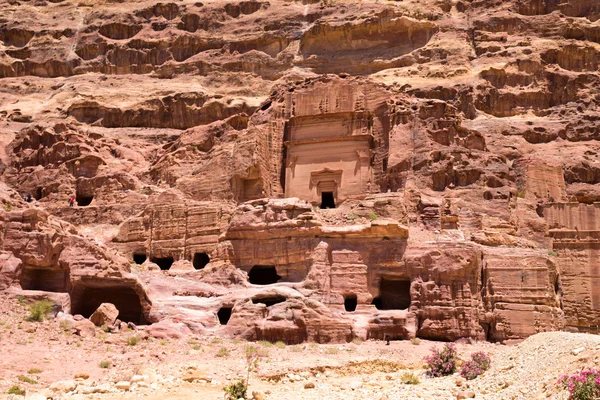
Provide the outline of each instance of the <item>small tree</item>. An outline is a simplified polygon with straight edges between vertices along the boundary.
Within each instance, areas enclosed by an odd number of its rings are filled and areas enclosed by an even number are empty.
[[[259,349],[253,346],[247,346],[245,350],[246,368],[246,375],[245,379],[240,379],[235,382],[230,384],[223,388],[226,400],[236,400],[242,398],[246,398],[247,390],[248,390],[250,373],[257,369],[261,355]]]
[[[452,374],[456,371],[456,349],[454,344],[445,344],[441,351],[435,348],[431,349],[432,354],[424,359],[427,367],[426,375],[432,377],[439,377]]]

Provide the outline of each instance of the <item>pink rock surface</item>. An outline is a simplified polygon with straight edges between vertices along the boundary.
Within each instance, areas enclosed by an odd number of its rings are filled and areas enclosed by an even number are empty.
[[[102,303],[113,303],[122,322],[149,326],[150,335],[168,337],[199,333],[297,343],[304,341],[337,342],[373,338],[456,340],[467,338],[495,341],[520,339],[538,332],[565,329],[585,331],[600,324],[600,280],[596,254],[600,236],[597,205],[600,199],[599,92],[598,6],[593,2],[480,1],[460,2],[430,0],[396,5],[372,3],[207,2],[158,3],[152,0],[117,3],[100,1],[32,3],[0,0],[0,7],[8,16],[0,20],[0,253],[0,291],[37,298],[49,298],[68,312],[89,318]]]

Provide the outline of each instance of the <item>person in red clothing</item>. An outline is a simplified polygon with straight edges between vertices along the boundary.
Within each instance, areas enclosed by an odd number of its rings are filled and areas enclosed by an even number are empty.
[[[74,206],[75,200],[75,196],[71,196],[69,200],[69,206],[72,207]]]

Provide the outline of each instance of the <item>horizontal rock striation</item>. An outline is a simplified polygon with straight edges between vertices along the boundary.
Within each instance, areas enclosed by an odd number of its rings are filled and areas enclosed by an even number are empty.
[[[89,317],[101,303],[113,303],[121,321],[155,325],[147,331],[157,336],[207,334],[290,343],[350,341],[354,338],[510,341],[551,330],[592,331],[600,322],[600,283],[597,266],[599,185],[600,7],[592,1],[432,1],[316,3],[312,1],[110,2],[85,0],[78,2],[0,1],[0,255],[0,289],[16,295],[45,296],[69,312]]]

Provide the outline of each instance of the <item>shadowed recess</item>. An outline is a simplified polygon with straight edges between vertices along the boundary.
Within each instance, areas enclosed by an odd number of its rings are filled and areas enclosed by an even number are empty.
[[[174,261],[173,257],[154,257],[150,260],[159,266],[161,270],[169,270],[171,267]]]
[[[66,270],[48,270],[32,268],[23,268],[20,279],[20,283],[23,290],[37,290],[51,292],[68,292],[70,284],[69,279],[69,272]]]
[[[380,289],[380,295],[374,299],[372,304],[376,306],[377,309],[384,310],[398,309],[403,310],[408,308],[411,302],[410,291],[411,282],[408,280],[397,280],[385,278],[381,278]]]
[[[93,198],[93,196],[89,196],[78,194],[77,193],[76,198],[77,205],[82,207],[87,206],[92,202]]]
[[[125,322],[132,322],[136,324],[147,324],[139,297],[133,288],[121,285],[91,287],[78,285],[80,286],[75,287],[71,295],[71,314],[80,314],[88,319],[94,311],[103,303],[112,303],[119,311],[118,319]]]
[[[266,305],[267,307],[280,303],[284,302],[287,300],[284,296],[278,295],[273,295],[271,296],[257,296],[252,299],[253,304],[257,304],[261,303]]]
[[[250,270],[249,275],[249,279],[250,283],[258,285],[265,285],[277,283],[281,278],[277,273],[275,266],[256,265]]]
[[[198,252],[200,253],[195,253],[193,259],[193,265],[196,270],[202,269],[210,262],[210,258],[207,254],[203,252]]]
[[[218,310],[217,314],[219,321],[221,325],[227,325],[231,316],[232,311],[232,307],[223,307]]]
[[[137,264],[139,265],[144,263],[145,262],[147,258],[146,254],[141,253],[137,253],[133,255],[133,261]]]
[[[346,295],[344,301],[344,306],[346,311],[351,312],[355,311],[357,306],[357,296],[355,295]]]

